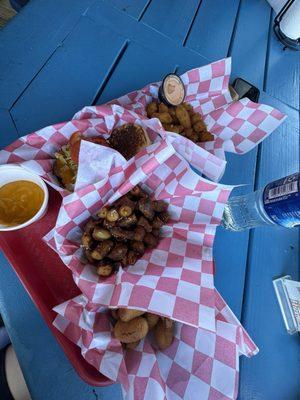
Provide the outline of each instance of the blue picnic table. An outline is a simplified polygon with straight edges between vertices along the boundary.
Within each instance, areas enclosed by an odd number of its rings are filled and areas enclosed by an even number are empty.
[[[236,190],[236,194],[252,191],[271,181],[299,170],[299,129],[300,53],[284,50],[273,34],[272,25],[274,14],[265,0],[68,0],[32,0],[0,33],[0,149],[19,137],[50,124],[71,119],[75,112],[89,104],[100,104],[160,79],[167,73],[174,71],[179,73],[231,55],[233,66],[232,79],[239,76],[251,82],[260,89],[262,102],[276,107],[288,115],[287,121],[254,150],[242,156],[229,154],[227,167],[222,183],[247,185]],[[234,233],[218,228],[214,250],[216,262],[216,286],[260,349],[260,353],[251,359],[241,358],[239,400],[295,400],[300,398],[299,338],[286,333],[271,281],[276,277],[288,274],[299,280],[299,229],[266,228]],[[54,400],[67,400],[122,399],[119,384],[99,388],[90,387],[79,378],[40,315],[9,264],[1,254],[0,293],[0,310],[16,352],[33,399]]]

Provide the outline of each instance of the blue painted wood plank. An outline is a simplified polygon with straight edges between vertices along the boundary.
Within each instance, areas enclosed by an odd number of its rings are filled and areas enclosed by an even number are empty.
[[[75,112],[92,102],[123,47],[125,39],[106,28],[97,25],[87,18],[82,18],[73,31],[57,50],[28,88],[13,107],[11,112],[19,132],[23,135],[47,125],[71,119]]]
[[[235,314],[239,319],[241,315],[243,297],[246,267],[247,254],[249,235],[248,231],[234,233],[228,231],[221,227],[218,227],[214,247],[214,256],[216,264],[215,285]],[[236,185],[245,184],[245,186],[234,189],[231,196],[245,194],[253,190],[255,172],[256,154],[256,149],[244,155],[227,154],[226,158],[228,162],[224,175],[221,182],[227,184],[232,184]]]
[[[271,95],[299,110],[300,100],[299,101],[300,91],[300,56],[299,52],[290,50],[283,50],[283,45],[278,41],[273,32],[271,32],[270,38],[268,66],[268,74],[266,82],[266,92]],[[272,20],[276,16],[272,13]]]
[[[171,40],[154,29],[145,25],[132,18],[128,18],[125,13],[121,12],[115,8],[106,6],[101,2],[97,2],[92,5],[86,13],[85,16],[96,22],[101,26],[105,26],[110,29],[126,37],[130,41],[136,42],[140,45],[157,52],[160,56],[156,59],[156,63],[160,63],[162,58],[173,60],[179,65],[182,60],[189,59],[191,63],[192,61],[194,66],[198,65],[203,65],[209,62],[207,58],[200,55],[191,50],[181,46],[181,44]]]
[[[229,46],[234,26],[236,15],[238,10],[239,0],[203,0],[196,17],[187,40],[186,45],[196,51],[213,61],[217,60],[226,56],[228,51]]]
[[[151,52],[156,51],[153,60],[157,64],[160,54],[157,49],[165,53],[166,64],[170,62],[175,66],[177,59],[189,59],[195,65],[202,65],[208,62],[203,57],[187,49],[181,48],[169,39],[162,36],[153,30],[142,25],[135,20],[130,18],[125,14],[112,7],[108,7],[102,3],[97,3],[87,11],[86,16],[82,18],[73,31],[56,51],[38,75],[32,82],[13,107],[11,112],[20,133],[25,134],[31,131],[56,122],[71,118],[74,113],[85,105],[91,104],[106,79],[109,75],[109,71],[122,52],[127,38],[139,42]],[[28,109],[34,109],[34,115],[28,119]],[[134,89],[140,86],[132,80]],[[155,79],[161,79],[160,75]],[[86,49],[83,53],[81,48]],[[88,35],[89,40],[85,40]]]
[[[216,262],[216,270],[215,283],[217,288],[228,303],[238,318],[242,318],[242,304],[244,293],[244,287],[246,272],[248,249],[249,231],[237,232],[230,232],[220,227],[217,232],[215,243],[214,254]],[[254,185],[257,149],[255,149],[244,155],[227,154],[227,158],[228,162],[226,170],[221,182],[228,184],[246,184],[246,186],[234,189],[232,195],[238,195],[248,193],[254,190]],[[262,91],[260,100],[267,104],[272,105],[288,115],[288,118],[293,127],[297,127],[298,119],[298,113],[294,110],[279,101],[275,100]],[[281,134],[280,128],[271,135],[277,136]]]
[[[0,107],[9,109],[17,98],[22,92],[42,67],[53,52],[57,48],[73,26],[77,23],[79,17],[86,9],[93,0],[66,0],[62,2],[59,0],[54,0],[50,2],[46,0],[33,0],[12,20],[7,27],[1,30],[0,35],[0,69],[1,73],[0,86]]]
[[[232,71],[231,80],[239,76],[244,78],[261,88],[263,87],[265,72],[265,67],[268,37],[268,24],[270,12],[268,5],[264,0],[242,0],[237,18],[235,32],[230,48],[230,54],[232,57]],[[236,315],[240,318],[243,298],[247,258],[249,235],[249,231],[234,233],[219,228],[216,238],[215,247],[216,269],[216,286]],[[252,191],[254,187],[255,170],[257,153],[257,147],[250,152],[244,155],[227,154],[228,164],[222,182],[232,184],[246,184],[246,186],[235,189],[232,195],[238,195],[247,193]],[[249,54],[253,54],[255,62],[249,62]]]
[[[95,388],[87,385],[79,378],[45,323],[9,264],[0,252],[0,311],[11,339],[25,378],[31,394],[32,399],[36,399],[51,400],[55,399],[74,400],[95,400],[97,394],[101,400],[107,400],[111,399],[118,400],[122,400],[120,385],[109,386],[101,388]]]
[[[284,275],[289,274],[295,279],[299,279],[299,230],[276,227],[258,228],[251,233],[244,307],[242,322],[260,348],[260,353],[251,360],[242,360],[240,392],[240,399],[249,400],[254,398],[278,400],[299,398],[300,394],[299,375],[300,366],[299,357],[299,341],[297,336],[290,336],[286,332],[272,284],[274,278]],[[265,140],[262,144],[256,187],[260,188],[269,182],[295,172],[299,171],[299,112],[289,109],[289,119],[280,127],[276,133]],[[268,98],[268,102],[276,106],[279,103]]]
[[[176,66],[175,61],[168,58],[161,59],[158,64],[156,60],[161,56],[157,51],[142,46],[135,42],[131,42],[128,46],[109,81],[97,102],[97,104],[101,104],[137,89],[143,87],[149,83],[159,80],[165,75],[175,70]]]
[[[233,80],[237,77],[241,77],[263,90],[268,39],[270,15],[271,13],[269,4],[264,0],[241,0],[241,3],[234,36],[230,52],[232,56],[232,72],[231,79]]]
[[[162,1],[158,0],[152,0],[145,13],[142,18],[142,22],[145,23],[158,31],[166,35],[179,43],[184,43],[186,37],[188,33],[196,12],[199,5],[199,0],[188,0],[190,1],[180,0],[175,1],[171,0],[166,0]]]
[[[143,13],[143,12],[147,7],[151,0],[105,0],[108,4],[113,6],[137,19],[139,19]]]
[[[18,138],[18,133],[8,110],[0,109],[0,149],[8,145],[12,142]]]
[[[136,89],[140,88],[151,82],[161,80],[164,75],[178,67],[177,71],[180,73],[194,67],[207,64],[210,61],[190,50],[179,45],[175,42],[164,36],[155,30],[131,19],[125,18],[124,14],[112,8],[105,7],[100,3],[96,3],[87,11],[86,16],[102,26],[106,26],[111,29],[123,34],[130,42],[124,54],[116,67],[112,77],[107,84],[103,92],[97,101],[97,105],[105,102]]]

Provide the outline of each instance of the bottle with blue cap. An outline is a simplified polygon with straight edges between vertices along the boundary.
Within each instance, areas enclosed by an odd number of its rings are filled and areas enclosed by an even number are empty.
[[[300,226],[300,173],[295,173],[284,178],[272,182],[265,186],[265,188],[242,196],[238,196],[230,198],[224,209],[222,224],[225,228],[234,231],[239,231],[262,226],[273,225],[280,225],[289,228]]]

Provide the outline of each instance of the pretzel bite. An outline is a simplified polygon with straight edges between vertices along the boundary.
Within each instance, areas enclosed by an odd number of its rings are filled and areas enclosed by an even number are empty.
[[[169,347],[172,343],[174,338],[174,324],[172,320],[165,318],[160,318],[154,329],[154,336],[158,346],[160,350],[164,350]]]
[[[148,325],[146,319],[142,317],[138,317],[126,322],[120,321],[119,319],[114,327],[114,335],[120,342],[125,343],[129,343],[136,342],[142,339],[147,335],[148,331]]]
[[[131,309],[123,308],[119,308],[118,311],[118,317],[121,321],[126,322],[127,322],[131,320],[144,314],[144,311]]]

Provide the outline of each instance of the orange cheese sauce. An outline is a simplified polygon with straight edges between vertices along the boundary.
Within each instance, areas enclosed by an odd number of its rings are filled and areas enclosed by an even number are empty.
[[[0,224],[8,226],[15,226],[23,223],[29,220],[38,212],[42,205],[44,198],[44,192],[40,186],[33,182],[24,180],[17,181],[8,183],[0,187]]]

